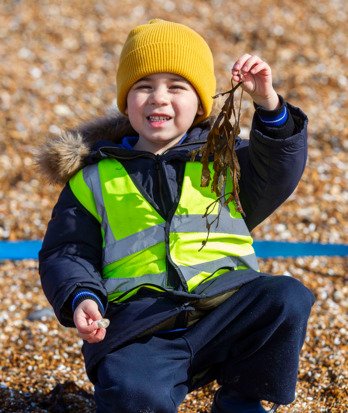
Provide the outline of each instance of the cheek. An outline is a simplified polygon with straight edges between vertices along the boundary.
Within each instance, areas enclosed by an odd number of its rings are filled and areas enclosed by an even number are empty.
[[[129,95],[127,99],[127,105],[125,111],[126,115],[130,118],[132,118],[135,116],[139,113],[140,113],[141,107],[141,105],[138,99],[131,95]]]
[[[193,95],[189,101],[190,103],[187,105],[190,107],[190,111],[193,112],[194,116],[203,114],[203,111],[201,103],[197,95]]]
[[[130,92],[127,97],[126,103],[126,107],[125,111],[128,116],[129,113],[129,109],[131,109],[134,105],[134,98]]]
[[[131,108],[134,108],[138,110],[141,110],[143,107],[146,101],[146,98],[142,96],[137,95],[129,94],[127,100],[127,108],[128,112]]]
[[[199,102],[195,99],[188,99],[184,101],[183,100],[180,111],[186,118],[190,118],[194,119],[198,113],[199,116],[201,113],[201,107]]]

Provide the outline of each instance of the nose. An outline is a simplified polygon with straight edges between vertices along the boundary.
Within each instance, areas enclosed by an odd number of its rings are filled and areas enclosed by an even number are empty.
[[[168,104],[169,100],[169,95],[167,89],[163,87],[158,87],[160,88],[155,88],[152,92],[149,98],[149,103],[152,105],[160,106]]]

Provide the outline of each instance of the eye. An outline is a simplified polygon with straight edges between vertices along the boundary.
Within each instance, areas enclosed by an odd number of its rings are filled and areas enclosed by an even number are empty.
[[[187,85],[184,83],[175,83],[170,86],[171,91],[172,90],[187,90]]]
[[[136,90],[146,90],[151,89],[151,85],[149,83],[143,82],[138,82],[133,85],[133,89]]]
[[[138,90],[145,90],[150,89],[152,88],[148,85],[146,85],[142,84],[144,85],[139,85],[135,86],[135,88],[133,89]]]

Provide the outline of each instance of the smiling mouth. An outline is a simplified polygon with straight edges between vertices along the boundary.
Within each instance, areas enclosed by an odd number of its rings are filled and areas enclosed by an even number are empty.
[[[152,122],[157,122],[168,121],[172,118],[168,116],[163,116],[163,115],[161,116],[148,116],[147,119]]]

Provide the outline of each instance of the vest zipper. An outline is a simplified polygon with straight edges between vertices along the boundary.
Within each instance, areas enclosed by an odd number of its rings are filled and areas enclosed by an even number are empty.
[[[177,275],[178,276],[182,286],[183,286],[184,292],[188,292],[188,287],[187,282],[180,269],[171,258],[170,254],[169,239],[170,227],[172,219],[176,212],[181,195],[182,187],[183,176],[185,169],[184,165],[180,170],[178,176],[179,181],[178,182],[178,186],[179,192],[177,193],[177,197],[166,219],[165,234],[166,255],[168,261],[175,270]]]
[[[161,155],[156,155],[155,158],[155,168],[157,172],[158,180],[159,186],[158,184],[160,201],[161,202],[160,209],[161,210],[163,211],[163,214],[166,218],[167,214],[167,211],[165,205],[163,190],[163,183],[161,167],[160,163],[160,159]]]
[[[175,270],[179,278],[184,289],[184,292],[188,292],[188,286],[186,281],[179,268],[174,262],[171,258],[170,254],[169,241],[169,232],[170,224],[172,216],[167,220],[166,219],[165,234],[165,240],[166,254],[166,258],[171,265]],[[167,271],[168,273],[168,268]]]
[[[159,185],[160,202],[161,202],[160,208],[164,213],[166,219],[165,234],[166,258],[167,260],[176,271],[177,275],[178,275],[185,292],[188,292],[188,288],[187,283],[185,279],[182,275],[180,270],[176,264],[172,260],[170,255],[169,242],[169,232],[170,222],[173,216],[177,206],[177,201],[170,211],[165,210],[164,194],[162,187],[163,188],[164,183],[162,178],[161,163],[160,164],[161,155],[155,155],[155,167],[158,175]],[[167,272],[169,271],[167,267]]]

